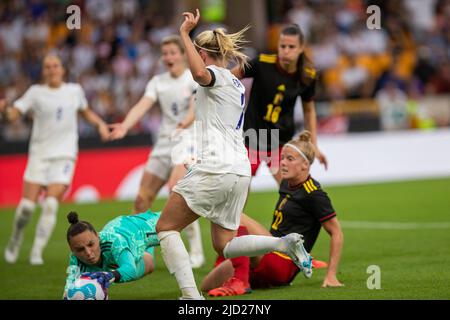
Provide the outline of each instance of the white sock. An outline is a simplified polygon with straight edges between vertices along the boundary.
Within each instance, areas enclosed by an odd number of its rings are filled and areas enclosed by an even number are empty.
[[[11,243],[20,245],[23,237],[23,233],[26,226],[31,219],[35,209],[36,204],[32,201],[23,197],[20,201],[15,213],[15,217],[13,225],[13,229],[11,237]]]
[[[43,203],[41,215],[36,229],[36,233],[32,250],[32,255],[41,256],[43,250],[46,246],[53,231],[57,218],[57,213],[59,204],[58,200],[54,197],[47,197]]]
[[[188,253],[183,243],[179,232],[175,231],[164,231],[158,233],[158,238],[160,242],[161,252],[164,261],[170,273],[174,274],[182,294],[183,298],[188,298],[197,299],[201,297],[196,285],[191,266]]]
[[[258,256],[269,252],[276,251],[285,252],[287,248],[285,242],[282,238],[267,236],[251,235],[242,236],[233,238],[230,242],[228,242],[223,251],[224,258],[232,258],[242,256],[250,256],[248,257]]]
[[[200,221],[196,220],[184,229],[187,239],[189,243],[189,254],[192,255],[204,255],[201,237],[201,232],[199,222]]]

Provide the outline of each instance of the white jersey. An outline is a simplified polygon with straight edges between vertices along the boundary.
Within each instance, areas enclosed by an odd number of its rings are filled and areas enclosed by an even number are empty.
[[[33,114],[33,124],[31,138],[29,148],[29,155],[43,159],[60,158],[68,158],[75,159],[78,152],[78,133],[77,116],[79,110],[85,110],[87,107],[87,101],[83,89],[79,84],[69,83],[63,83],[59,88],[51,88],[46,85],[32,85],[25,93],[22,97],[15,101],[14,106],[23,114],[31,111]]]
[[[173,78],[169,72],[154,76],[147,84],[144,96],[150,98],[154,101],[158,101],[160,105],[162,113],[162,121],[159,133],[159,138],[169,138],[180,122],[186,117],[189,107],[189,102],[198,85],[193,79],[190,71],[187,69],[177,78]]]
[[[232,173],[244,176],[250,176],[250,164],[244,144],[242,126],[243,122],[245,98],[244,97],[245,89],[241,82],[227,69],[212,65],[207,67],[212,72],[213,82],[211,86],[199,86],[196,94],[195,108],[196,118],[194,130],[194,134],[197,138],[197,163],[192,166],[198,170],[213,173]]]

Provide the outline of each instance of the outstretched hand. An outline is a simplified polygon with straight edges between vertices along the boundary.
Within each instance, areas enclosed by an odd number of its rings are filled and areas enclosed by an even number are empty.
[[[200,13],[199,9],[196,9],[196,12],[195,17],[193,13],[189,12],[184,12],[182,15],[186,18],[180,27],[180,32],[183,32],[188,33],[194,29],[197,25],[200,18]]]
[[[110,133],[109,130],[108,126],[105,124],[100,124],[98,128],[98,132],[102,141],[104,142],[109,140]]]
[[[116,140],[121,139],[126,135],[128,131],[122,124],[123,123],[116,123],[112,124],[109,124],[108,127],[111,131],[109,134],[109,140]]]

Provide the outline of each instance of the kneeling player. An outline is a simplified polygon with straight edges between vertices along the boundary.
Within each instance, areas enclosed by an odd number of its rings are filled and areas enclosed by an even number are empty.
[[[274,215],[270,231],[266,230],[262,225],[244,214],[241,217],[241,225],[238,232],[238,236],[244,236],[248,234],[261,235],[271,235],[275,237],[282,237],[293,232],[302,234],[304,238],[304,248],[310,253],[322,227],[325,229],[331,238],[328,270],[322,285],[324,287],[335,287],[342,286],[336,276],[343,243],[343,236],[340,226],[328,195],[323,191],[318,182],[311,178],[309,173],[310,167],[314,160],[314,148],[311,142],[311,136],[309,132],[303,131],[298,140],[292,140],[283,147],[281,155],[281,173],[282,179],[279,191],[280,197],[275,208]],[[264,255],[251,258],[245,257],[239,257],[226,260],[219,258],[216,268],[207,275],[201,285],[202,290],[212,296],[228,296],[239,295],[251,292],[251,288],[266,288],[287,285],[291,283],[300,270],[287,255],[277,252],[272,252]]]
[[[89,222],[79,220],[76,212],[70,212],[67,217],[70,224],[67,233],[67,241],[72,252],[70,258],[69,266],[67,270],[68,275],[64,292],[64,298],[69,288],[81,274],[97,280],[104,288],[108,288],[111,282],[121,283],[136,280],[154,271],[154,249],[159,243],[155,230],[155,225],[159,218],[159,213],[147,212],[134,215],[120,216],[110,221],[98,234]]]

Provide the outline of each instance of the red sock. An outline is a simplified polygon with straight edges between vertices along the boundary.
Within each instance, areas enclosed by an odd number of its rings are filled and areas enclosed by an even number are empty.
[[[234,277],[235,277],[241,280],[245,283],[249,283],[250,260],[250,258],[246,256],[242,256],[230,259],[233,265],[234,269]],[[246,227],[242,226],[240,226],[238,230],[237,237],[245,235],[248,235],[248,231]]]

